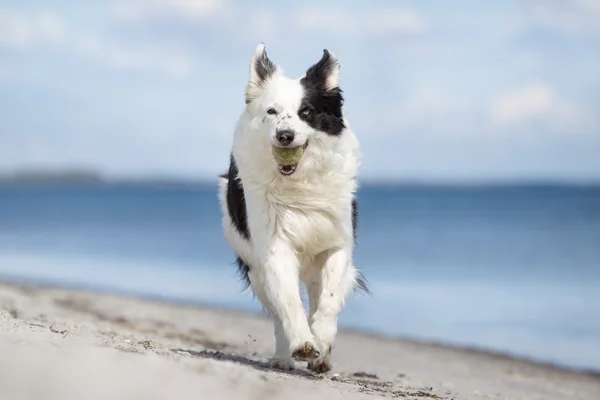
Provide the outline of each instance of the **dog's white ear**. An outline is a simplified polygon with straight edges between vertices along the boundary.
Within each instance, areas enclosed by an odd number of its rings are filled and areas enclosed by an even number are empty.
[[[277,71],[278,67],[272,62],[269,59],[266,52],[266,47],[264,43],[260,43],[256,48],[250,64],[250,69],[248,85],[247,86],[245,96],[246,103],[248,103],[259,96],[263,83],[273,75]]]
[[[307,80],[311,81],[319,87],[327,91],[339,88],[340,72],[340,63],[336,57],[326,49],[324,49],[322,58],[315,64],[308,69],[305,76]]]

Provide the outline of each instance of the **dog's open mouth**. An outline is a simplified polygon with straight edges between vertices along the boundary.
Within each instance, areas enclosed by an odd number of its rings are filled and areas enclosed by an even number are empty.
[[[281,148],[273,147],[273,153],[278,164],[278,169],[281,174],[285,176],[292,175],[296,170],[298,166],[298,163],[308,145],[308,140],[304,145],[294,148]]]
[[[287,176],[293,174],[296,170],[298,164],[296,163],[295,163],[291,165],[278,165],[279,172],[283,175]]]

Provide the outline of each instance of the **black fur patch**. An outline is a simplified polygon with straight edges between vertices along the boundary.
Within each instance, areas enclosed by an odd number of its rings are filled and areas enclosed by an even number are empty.
[[[241,180],[238,176],[239,172],[233,155],[231,155],[229,171],[227,175],[228,180],[227,195],[227,206],[230,218],[237,231],[246,239],[250,238],[247,222],[247,212],[245,199]]]
[[[247,264],[238,256],[236,259],[236,263],[238,268],[238,272],[244,284],[243,289],[244,290],[248,289],[251,285],[251,280],[250,282],[249,276],[250,266]]]
[[[221,177],[228,179],[227,193],[226,196],[229,216],[235,228],[247,241],[251,238],[247,224],[247,211],[242,183],[238,176],[239,171],[232,153],[230,156],[230,165],[228,173],[221,175]],[[250,286],[249,273],[251,267],[247,264],[238,256],[236,262],[240,276],[244,283],[244,290]]]
[[[327,89],[325,85],[328,77],[335,66],[336,61],[327,50],[324,50],[321,60],[307,70],[306,76],[302,78],[300,82],[304,88],[305,94],[302,103],[298,112],[299,117],[315,129],[322,131],[335,136],[340,135],[345,128],[342,112],[343,100],[342,90],[338,87]]]
[[[244,197],[244,188],[241,180],[238,176],[239,172],[232,153],[229,158],[229,172],[220,176],[227,179],[227,210],[232,223],[235,228],[245,240],[250,240],[250,232],[248,229],[248,215],[246,209],[246,200]],[[251,267],[247,264],[238,256],[235,261],[237,265],[240,276],[244,282],[244,290],[250,286],[250,279],[248,276]]]
[[[264,50],[261,54],[254,59],[253,64],[254,62],[253,68],[256,74],[256,79],[251,80],[248,84],[245,97],[245,103],[247,104],[254,100],[254,95],[248,96],[252,91],[247,90],[252,87],[260,87],[266,79],[267,79],[277,70],[277,66],[268,58],[266,50]]]
[[[359,275],[357,278],[357,285],[358,285],[357,289],[364,292],[369,295],[373,295],[368,285],[368,281],[366,279],[364,275],[361,271],[359,271]]]
[[[255,70],[260,80],[259,83],[265,80],[273,74],[276,69],[275,64],[271,62],[267,55],[266,50],[255,60]]]

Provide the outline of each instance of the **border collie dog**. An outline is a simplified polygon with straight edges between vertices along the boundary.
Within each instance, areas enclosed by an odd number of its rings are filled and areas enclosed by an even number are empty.
[[[356,288],[368,292],[364,279],[353,263],[353,252],[356,234],[357,203],[355,197],[357,186],[356,176],[360,158],[359,143],[348,122],[343,106],[342,91],[339,86],[340,64],[334,55],[325,49],[321,59],[296,80],[286,77],[281,68],[269,60],[265,46],[262,42],[256,48],[250,64],[249,79],[245,92],[245,108],[236,125],[228,173],[221,176],[219,197],[223,216],[223,227],[226,239],[237,255],[239,271],[262,305],[274,320],[275,352],[270,364],[274,368],[293,369],[295,361],[308,361],[308,369],[322,373],[331,370],[330,357],[338,327],[338,318],[350,293]],[[272,147],[296,148],[303,147],[302,157],[293,165],[278,165]],[[300,288],[300,282],[305,284],[309,302],[308,317],[303,306]]]

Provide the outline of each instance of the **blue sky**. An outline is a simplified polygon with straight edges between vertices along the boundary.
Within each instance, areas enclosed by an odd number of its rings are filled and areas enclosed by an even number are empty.
[[[139,0],[65,1],[1,0],[0,5],[0,172],[26,167],[57,168],[76,166],[94,167],[113,177],[145,177],[155,175],[191,178],[212,178],[226,168],[234,124],[244,105],[243,96],[251,54],[258,42],[265,41],[270,57],[290,75],[297,76],[318,59],[326,47],[342,61],[341,82],[351,123],[363,145],[362,177],[424,181],[478,181],[523,179],[600,180],[600,0],[408,1],[319,1],[285,2],[214,0]]]

